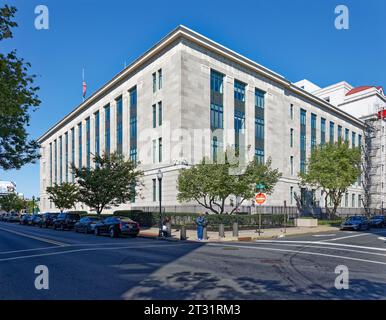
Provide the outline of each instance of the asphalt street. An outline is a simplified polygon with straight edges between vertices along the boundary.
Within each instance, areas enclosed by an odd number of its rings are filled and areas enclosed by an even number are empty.
[[[221,243],[174,242],[141,238],[124,238],[114,239],[74,233],[70,231],[60,231],[0,222],[0,299],[190,299],[379,299],[386,299],[386,229],[375,229],[365,232],[338,231],[331,233],[288,237],[272,240],[261,240],[253,242]],[[33,272],[38,265],[47,266],[49,273],[49,289],[36,289],[35,280],[38,275]],[[347,266],[349,273],[348,289],[336,289],[335,280],[338,275],[334,272],[338,265]]]

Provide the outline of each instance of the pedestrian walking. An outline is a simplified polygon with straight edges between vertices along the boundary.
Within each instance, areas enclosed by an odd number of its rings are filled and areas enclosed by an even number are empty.
[[[197,233],[197,238],[199,241],[203,240],[203,234],[204,228],[207,224],[207,222],[203,214],[201,212],[197,218],[196,217]]]

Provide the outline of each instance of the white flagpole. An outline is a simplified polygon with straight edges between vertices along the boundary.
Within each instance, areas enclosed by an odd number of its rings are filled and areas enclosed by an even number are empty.
[[[85,99],[85,98],[83,94],[83,86],[85,78],[84,71],[84,66],[82,69],[82,98],[84,103]]]

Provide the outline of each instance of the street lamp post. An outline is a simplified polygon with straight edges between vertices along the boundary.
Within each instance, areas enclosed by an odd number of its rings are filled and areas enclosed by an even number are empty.
[[[35,198],[36,197],[32,196],[32,214],[36,213],[35,212]]]
[[[157,173],[157,177],[159,184],[159,235],[161,238],[163,234],[162,229],[162,201],[161,197],[162,193],[161,189],[162,183],[163,174],[161,170],[159,169]]]

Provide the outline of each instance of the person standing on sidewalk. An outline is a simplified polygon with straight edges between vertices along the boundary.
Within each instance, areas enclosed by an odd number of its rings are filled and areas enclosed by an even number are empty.
[[[197,237],[199,241],[203,240],[203,234],[204,228],[207,224],[207,222],[205,218],[201,212],[197,218],[196,217],[197,233]]]

